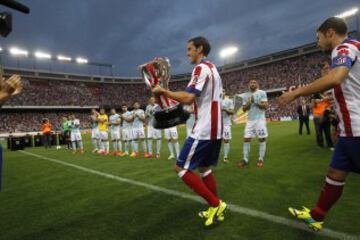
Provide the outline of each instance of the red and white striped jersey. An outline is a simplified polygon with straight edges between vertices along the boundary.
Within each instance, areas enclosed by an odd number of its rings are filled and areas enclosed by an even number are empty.
[[[346,67],[350,69],[350,71],[346,79],[341,84],[334,87],[333,90],[333,96],[335,100],[335,109],[340,120],[339,124],[340,136],[347,137],[360,137],[360,61],[360,42],[352,39],[346,39],[339,45],[333,49],[331,57],[332,59],[332,68],[341,67]]]
[[[222,133],[223,129],[222,114],[221,105],[222,107],[222,90],[223,90],[221,78],[214,64],[206,60],[201,60],[203,61],[194,68],[191,79],[186,89],[186,91],[196,95],[194,106],[195,122],[190,137],[200,140],[221,139],[223,134]]]

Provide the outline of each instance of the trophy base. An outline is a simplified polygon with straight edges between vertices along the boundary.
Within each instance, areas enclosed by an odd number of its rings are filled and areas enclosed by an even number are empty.
[[[190,115],[189,112],[188,112],[184,110],[182,105],[180,104],[175,105],[177,106],[163,110],[158,111],[154,113],[154,118],[153,127],[156,129],[164,129],[176,126],[176,125],[183,124],[186,122]]]

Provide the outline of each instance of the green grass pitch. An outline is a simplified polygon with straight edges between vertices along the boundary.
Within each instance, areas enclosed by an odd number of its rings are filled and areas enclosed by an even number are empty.
[[[134,185],[106,178],[18,152],[4,150],[3,187],[0,197],[0,240],[44,240],[97,239],[101,240],[136,239],[279,239],[329,239],[329,237],[316,234],[236,212],[228,211],[224,222],[210,228],[205,228],[196,213],[206,206],[197,202]],[[291,219],[287,210],[289,206],[299,207],[304,206],[312,207],[317,200],[331,156],[331,151],[326,149],[318,149],[315,145],[314,129],[311,136],[297,134],[297,122],[268,123],[269,132],[268,149],[264,169],[258,169],[255,165],[258,154],[258,145],[256,141],[252,141],[250,166],[245,169],[236,169],[236,163],[242,158],[242,143],[243,125],[233,127],[233,140],[231,144],[230,163],[225,164],[221,161],[214,171],[218,182],[219,194],[223,200],[236,205]],[[168,155],[167,144],[163,142],[161,159],[125,158],[92,154],[89,136],[84,136],[86,153],[82,155],[74,155],[64,149],[27,148],[26,151],[109,174],[158,186],[172,190],[193,194],[172,171],[173,161],[167,160]],[[358,175],[350,174],[342,197],[327,217],[324,227],[356,236],[360,236],[360,179]],[[185,129],[180,127],[179,133],[182,145],[184,139]]]

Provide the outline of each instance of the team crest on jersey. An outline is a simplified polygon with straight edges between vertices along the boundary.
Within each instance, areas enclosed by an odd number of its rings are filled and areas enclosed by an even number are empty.
[[[343,48],[344,49],[340,49],[338,52],[338,55],[346,56],[349,55],[349,51],[347,49]]]

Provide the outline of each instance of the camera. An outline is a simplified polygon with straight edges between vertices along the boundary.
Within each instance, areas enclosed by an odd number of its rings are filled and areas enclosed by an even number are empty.
[[[0,14],[0,34],[2,37],[6,37],[11,33],[12,29],[12,16],[11,12],[3,12],[1,13]],[[0,5],[3,5],[7,7],[21,12],[26,14],[30,13],[30,9],[26,6],[16,1],[12,0],[0,0]]]

